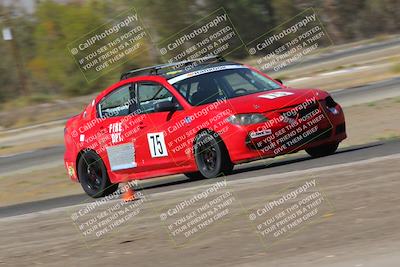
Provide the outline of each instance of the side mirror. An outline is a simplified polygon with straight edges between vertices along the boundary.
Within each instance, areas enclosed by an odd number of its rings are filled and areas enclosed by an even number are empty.
[[[274,80],[282,84],[283,86],[283,81],[280,79],[276,79]]]
[[[176,104],[171,102],[172,101],[162,101],[164,102],[159,102],[155,104],[155,112],[162,112],[171,111],[175,111],[177,108]]]

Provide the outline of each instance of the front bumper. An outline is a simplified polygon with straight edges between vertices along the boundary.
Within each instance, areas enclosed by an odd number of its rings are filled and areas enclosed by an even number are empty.
[[[325,144],[338,143],[346,138],[346,131],[345,120],[343,112],[339,104],[333,109],[327,108],[324,102],[320,101],[316,106],[292,118],[283,117],[280,115],[286,111],[284,110],[275,111],[266,115],[267,117],[280,118],[269,122],[246,126],[237,126],[235,133],[230,135],[230,137],[224,140],[229,152],[230,157],[233,163],[241,163],[264,158],[269,158],[285,154],[294,153],[304,149]]]

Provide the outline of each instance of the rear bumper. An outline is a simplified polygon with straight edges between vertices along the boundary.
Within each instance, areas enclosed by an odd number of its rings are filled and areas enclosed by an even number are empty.
[[[244,127],[238,126],[235,133],[232,134],[224,141],[228,149],[232,162],[236,164],[266,158],[271,158],[280,155],[298,152],[298,151],[325,144],[339,143],[347,137],[346,132],[345,118],[341,107],[337,105],[334,112],[320,105],[319,112],[312,116],[306,120],[302,120],[302,118],[293,119],[289,121],[282,121],[272,124],[263,123]]]

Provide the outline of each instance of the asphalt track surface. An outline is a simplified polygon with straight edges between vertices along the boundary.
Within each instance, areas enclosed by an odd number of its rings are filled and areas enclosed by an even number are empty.
[[[227,177],[228,179],[232,180],[286,172],[345,163],[394,154],[400,152],[400,141],[392,141],[388,142],[374,143],[342,149],[341,149],[334,155],[328,157],[313,159],[306,155],[293,155],[288,159],[271,159],[240,165],[235,168],[234,174]],[[400,77],[360,87],[342,90],[338,90],[332,93],[336,101],[345,106],[352,104],[363,103],[400,95]],[[63,145],[5,157],[0,157],[0,173],[5,173],[32,166],[38,166],[59,159],[61,165],[64,151],[64,146]],[[91,201],[85,194],[80,194],[39,201],[19,204],[10,206],[0,207],[0,218],[19,215],[56,208],[69,206]],[[181,176],[172,180],[168,179],[163,183],[146,188],[146,193],[152,193],[165,191],[194,186],[203,182],[199,181],[190,181]]]
[[[346,89],[336,90],[331,93],[336,101],[342,105],[340,106],[346,107],[359,104],[372,102],[388,98],[391,98],[400,96],[400,77],[390,79],[373,83],[367,85],[350,88]]]
[[[339,150],[333,155],[321,158],[312,158],[305,154],[294,155],[288,158],[278,159],[269,159],[236,166],[233,174],[226,177],[229,180],[235,180],[271,174],[276,174],[308,169],[352,162],[378,157],[392,155],[400,152],[400,140],[394,140],[385,142],[376,142],[368,144],[344,148]],[[0,218],[8,217],[57,208],[75,205],[87,202],[93,201],[84,194],[80,194],[57,198],[2,207],[0,209]],[[144,188],[146,194],[149,194],[196,186],[205,182],[201,181],[191,181],[181,176],[179,176],[171,182],[160,183],[156,185]]]

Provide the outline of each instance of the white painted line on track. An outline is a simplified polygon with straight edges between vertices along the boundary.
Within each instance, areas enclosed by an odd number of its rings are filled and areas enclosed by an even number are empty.
[[[301,77],[303,78],[299,78],[287,81],[287,83],[291,83],[298,82],[311,79],[312,78],[314,77]]]
[[[348,69],[344,69],[346,70],[340,70],[328,72],[322,73],[316,76],[326,76],[335,75],[347,73],[352,72]]]

